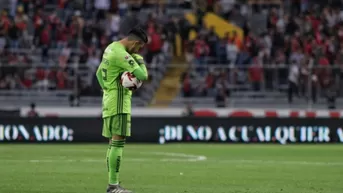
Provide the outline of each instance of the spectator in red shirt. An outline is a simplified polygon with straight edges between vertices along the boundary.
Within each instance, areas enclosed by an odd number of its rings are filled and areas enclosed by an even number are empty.
[[[51,39],[56,40],[57,36],[57,28],[58,26],[61,22],[57,15],[57,12],[53,12],[48,18],[48,22],[50,26]]]
[[[195,41],[194,52],[195,57],[195,61],[197,65],[202,65],[206,64],[207,56],[209,55],[210,51],[209,47],[205,41],[204,41],[202,37],[199,38],[199,39]]]
[[[42,10],[40,9],[38,9],[35,14],[33,19],[34,25],[34,42],[32,42],[36,45],[39,45],[40,40],[38,39],[40,39],[40,35],[44,28],[44,23],[42,14]]]
[[[46,77],[46,71],[42,68],[37,68],[35,75],[36,79],[36,80],[40,81],[45,79]]]
[[[40,45],[43,46],[49,46],[50,44],[51,35],[50,32],[50,28],[47,24],[40,35]]]
[[[155,25],[151,25],[153,26],[150,26],[150,30],[149,37],[150,41],[148,45],[147,46],[149,51],[147,55],[146,59],[148,63],[152,63],[153,59],[159,54],[160,54],[163,44],[163,42],[160,31]]]
[[[69,30],[65,25],[64,23],[59,23],[57,27],[56,35],[57,47],[59,49],[60,49],[64,48],[67,44],[69,34]]]
[[[10,20],[7,14],[7,11],[4,10],[1,12],[0,23],[1,34],[6,35],[7,33],[7,31],[10,25]]]
[[[313,41],[312,37],[308,37],[304,42],[303,45],[304,43],[304,53],[307,54],[311,54],[309,55],[313,54],[313,50],[312,46],[313,47],[312,43]]]
[[[33,82],[31,76],[27,75],[28,74],[25,74],[23,80],[21,82],[22,86],[27,89],[31,88],[33,84]]]
[[[28,19],[29,19],[27,15],[26,15],[22,6],[19,6],[17,12],[17,13],[14,19],[15,23],[20,30],[21,32],[22,30],[22,32],[26,30],[27,26]]]
[[[62,70],[64,69],[59,69],[57,72],[56,76],[57,84],[57,89],[65,89],[66,87],[66,83],[67,75],[65,71]]]
[[[255,58],[253,63],[249,68],[248,73],[249,71],[249,78],[252,84],[252,87],[254,91],[259,91],[261,89],[261,85],[263,74],[263,69],[262,65],[259,61],[259,60]]]
[[[324,66],[328,66],[330,63],[327,57],[326,56],[322,56],[321,58],[320,56],[319,63],[320,65]]]

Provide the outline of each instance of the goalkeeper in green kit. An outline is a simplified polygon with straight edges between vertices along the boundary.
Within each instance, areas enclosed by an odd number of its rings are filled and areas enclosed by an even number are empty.
[[[138,79],[142,81],[147,80],[148,76],[147,70],[142,56],[136,54],[148,41],[147,36],[144,30],[138,27],[132,29],[126,37],[120,41],[111,43],[105,50],[102,59],[102,61],[98,68],[96,73],[97,79],[103,91],[102,109],[103,125],[102,135],[110,140],[106,158],[109,178],[109,184],[107,189],[107,193],[132,193],[132,192],[123,188],[119,184],[119,176],[120,168],[123,156],[123,150],[126,137],[130,137],[131,133],[130,129],[131,123],[131,101],[132,91],[122,86],[120,82],[121,74],[126,71],[130,72]]]

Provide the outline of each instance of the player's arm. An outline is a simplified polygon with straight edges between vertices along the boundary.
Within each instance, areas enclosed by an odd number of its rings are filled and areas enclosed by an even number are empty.
[[[136,61],[131,55],[126,52],[120,52],[115,56],[117,61],[117,65],[122,68],[134,74],[136,78],[137,78],[142,81],[147,80],[147,74]]]
[[[102,69],[98,68],[96,74],[96,75],[98,82],[102,89],[104,89],[104,84],[102,75],[101,70]]]
[[[133,54],[132,56],[138,64],[140,67],[140,68],[135,70],[133,73],[139,80],[147,80],[148,78],[148,73],[143,57],[138,54]],[[142,78],[139,78],[140,77]]]

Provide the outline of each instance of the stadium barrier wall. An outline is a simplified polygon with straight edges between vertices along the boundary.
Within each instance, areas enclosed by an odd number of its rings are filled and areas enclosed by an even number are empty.
[[[287,144],[298,143],[302,144],[311,143],[343,143],[343,138],[342,119],[334,119],[326,118],[316,119],[304,118],[300,119],[294,118],[196,118],[138,117],[134,117],[132,121],[132,137],[128,138],[128,142],[147,143],[158,143],[163,144],[177,142],[192,143],[196,142],[231,143],[272,143]],[[102,125],[101,118],[8,118],[0,120],[0,143],[52,143],[107,142],[101,135]]]

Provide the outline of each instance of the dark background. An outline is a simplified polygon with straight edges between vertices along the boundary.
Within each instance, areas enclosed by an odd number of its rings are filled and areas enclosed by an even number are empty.
[[[343,143],[343,131],[341,128],[342,120],[338,119],[323,119],[275,118],[174,118],[158,117],[152,118],[134,117],[132,121],[132,137],[128,138],[127,142],[150,143],[193,142],[241,143],[278,143],[282,144],[293,143]],[[102,127],[102,119],[98,118],[8,118],[0,120],[0,143],[24,143],[50,143],[105,142],[108,141],[101,136]]]

